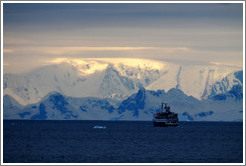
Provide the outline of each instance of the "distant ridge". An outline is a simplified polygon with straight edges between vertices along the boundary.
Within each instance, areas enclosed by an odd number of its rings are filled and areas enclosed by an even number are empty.
[[[20,119],[43,120],[49,119],[50,120],[126,120],[152,120],[152,115],[160,110],[159,106],[162,101],[168,102],[172,109],[177,112],[180,120],[183,121],[243,121],[243,100],[240,96],[242,95],[242,89],[233,89],[219,96],[227,96],[222,98],[215,96],[201,101],[191,96],[186,95],[182,90],[175,88],[170,89],[168,92],[161,90],[153,91],[140,88],[138,92],[132,95],[120,103],[114,101],[110,99],[103,99],[92,97],[77,98],[65,96],[58,92],[52,92],[47,95],[39,102],[25,106],[22,106],[9,95],[4,95],[4,119]]]

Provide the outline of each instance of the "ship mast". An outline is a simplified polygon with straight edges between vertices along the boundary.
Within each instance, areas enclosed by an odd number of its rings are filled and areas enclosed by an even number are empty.
[[[166,112],[170,112],[170,106],[167,105],[167,103],[162,102],[161,109],[162,112]],[[164,110],[165,108],[165,111]]]
[[[164,112],[164,102],[162,102],[161,108],[161,112]]]

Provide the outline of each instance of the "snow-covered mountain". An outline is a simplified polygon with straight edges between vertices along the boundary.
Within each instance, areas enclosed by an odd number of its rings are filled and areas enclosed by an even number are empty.
[[[175,88],[182,90],[185,94],[190,95],[200,100],[202,99],[206,99],[217,94],[224,93],[230,90],[237,85],[242,86],[242,77],[238,76],[243,74],[241,69],[236,67],[216,65],[200,66],[181,66],[176,64],[160,61],[136,59],[115,58],[99,58],[95,59],[55,59],[51,64],[35,70],[21,74],[5,74],[4,76],[3,83],[4,95],[11,95],[16,101],[22,105],[26,105],[36,103],[40,101],[48,94],[53,91],[56,91],[66,96],[77,97],[77,98],[84,97],[110,98],[115,100],[122,101],[143,87],[149,90],[155,90],[162,89],[166,91]]]
[[[19,119],[44,120],[49,119],[58,120],[71,119],[92,120],[108,120],[108,119],[112,113],[113,117],[114,106],[109,103],[106,99],[92,98],[73,98],[64,96],[57,92],[51,92],[43,98],[40,102],[22,107],[11,97],[8,95],[4,95],[4,119]]]
[[[234,94],[232,95],[231,90],[225,93],[219,95],[224,95],[228,97],[222,99],[215,96],[205,100],[199,100],[191,96],[186,95],[184,92],[177,88],[173,88],[166,92],[163,90],[151,91],[143,88],[138,91],[138,93],[134,94],[127,99],[122,102],[118,109],[120,114],[121,113],[125,115],[120,119],[129,120],[142,119],[146,119],[150,120],[151,115],[160,109],[160,103],[163,101],[168,102],[174,112],[177,112],[180,120],[197,121],[242,121],[243,117],[243,100],[241,97],[239,100],[238,96],[242,96],[243,91],[241,90],[234,91]]]
[[[30,72],[16,75],[17,74],[5,74],[3,82],[4,86],[4,94],[7,94],[15,98],[20,104],[25,105],[37,102],[50,92],[57,91],[68,96],[77,97],[90,97],[111,98],[119,100],[123,100],[134,92],[137,92],[140,87],[145,87],[147,86],[156,80],[161,76],[161,69],[163,64],[155,61],[137,60],[129,60],[128,63],[124,62],[125,58],[119,62],[111,60],[101,60],[65,60],[58,63],[43,67]]]
[[[190,95],[198,99],[206,99],[208,96],[216,94],[223,93],[231,89],[234,85],[238,85],[236,84],[242,85],[242,79],[238,78],[236,72],[243,72],[239,68],[235,67],[228,66],[214,65],[209,66],[173,66],[169,68],[164,72],[166,73],[157,80],[145,88],[151,90],[163,89],[167,91],[172,88],[177,88],[183,91],[185,94]]]
[[[243,121],[243,99],[238,97],[242,95],[242,89],[230,90],[224,94],[220,94],[220,96],[227,96],[221,98],[216,95],[208,99],[201,101],[191,96],[189,96],[177,88],[173,88],[166,92],[162,90],[153,91],[140,88],[140,90],[126,99],[119,103],[114,102],[113,100],[88,97],[82,98],[67,97],[57,92],[48,93],[40,102],[26,106],[22,106],[15,101],[10,95],[4,95],[3,110],[4,119],[56,119],[60,120],[69,119],[94,120],[151,120],[154,113],[160,111],[160,103],[163,101],[168,102],[171,107],[172,111],[177,112],[180,120],[197,121],[198,120],[207,121]]]
[[[220,81],[215,82],[211,87],[209,91],[207,91],[205,92],[203,97],[205,96],[208,98],[215,97],[213,96],[219,95],[225,93],[231,93],[232,95],[235,94],[240,94],[240,95],[236,97],[240,99],[243,97],[243,94],[237,92],[241,92],[243,88],[243,71],[240,71],[229,74]]]

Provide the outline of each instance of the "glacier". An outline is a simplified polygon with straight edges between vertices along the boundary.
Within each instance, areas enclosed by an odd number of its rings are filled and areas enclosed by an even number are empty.
[[[19,74],[5,74],[3,82],[4,86],[4,94],[8,94],[14,97],[17,101],[23,105],[34,103],[39,101],[50,92],[57,91],[63,94],[74,97],[91,97],[110,98],[118,100],[122,100],[134,93],[141,87],[145,87],[160,77],[161,73],[159,67],[153,66],[153,64],[146,64],[140,61],[140,62],[137,66],[118,64],[113,64],[108,62],[105,68],[100,67],[100,65],[105,66],[105,63],[100,64],[99,62],[90,64],[88,64],[90,61],[84,64],[78,65],[67,62],[45,66],[30,72]],[[95,70],[98,65],[100,70]]]
[[[59,61],[59,63],[45,66],[26,73],[18,74],[4,74],[3,79],[3,95],[7,94],[15,98],[20,104],[25,105],[31,104],[40,101],[44,96],[53,91],[56,91],[68,96],[77,97],[88,97],[109,98],[121,101],[125,99],[143,87],[149,90],[154,90],[163,89],[167,91],[173,88],[178,88],[188,95],[191,95],[199,100],[208,98],[211,93],[216,94],[222,93],[232,88],[233,85],[242,84],[242,80],[233,74],[243,70],[237,67],[217,65],[189,66],[183,66],[163,61],[143,60],[134,59],[128,62],[126,59],[119,61],[112,59],[106,61],[99,58],[95,60],[84,60],[80,63],[69,60]]]
[[[243,71],[239,67],[216,65],[188,66],[183,66],[168,62],[160,61],[132,59],[129,61],[126,59],[115,61],[115,59],[99,59],[86,59],[74,61],[69,59],[59,60],[59,63],[51,64],[26,73],[16,74],[12,74],[8,73],[3,76],[4,111],[4,119],[56,119],[111,120],[151,120],[153,113],[157,111],[162,100],[169,103],[175,111],[177,111],[181,120],[242,120],[243,102]]]

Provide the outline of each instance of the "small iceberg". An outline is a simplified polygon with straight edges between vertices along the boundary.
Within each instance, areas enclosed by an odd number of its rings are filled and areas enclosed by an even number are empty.
[[[95,126],[92,128],[97,129],[106,129],[106,126]]]

